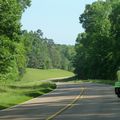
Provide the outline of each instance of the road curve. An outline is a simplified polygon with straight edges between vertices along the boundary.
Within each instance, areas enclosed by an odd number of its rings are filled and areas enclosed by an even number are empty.
[[[95,84],[91,83],[74,84],[72,83],[64,83],[58,85],[57,89],[50,93],[45,95],[26,102],[22,104],[12,108],[1,111],[0,112],[0,120],[115,120],[120,120],[120,100],[115,96],[113,87],[108,85]]]
[[[83,87],[79,84],[63,83],[65,84],[59,84],[56,90],[43,96],[41,96],[37,98],[33,99],[22,104],[2,111],[0,111],[0,120],[50,120],[49,118],[54,115],[67,106],[72,103],[74,100],[77,100],[77,98],[81,93],[83,91]],[[76,101],[74,102],[75,103]]]

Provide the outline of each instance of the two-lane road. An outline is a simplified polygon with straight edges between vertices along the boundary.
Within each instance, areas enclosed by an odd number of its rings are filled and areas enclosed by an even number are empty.
[[[76,103],[72,109],[69,109],[67,110],[62,114],[58,116],[57,116],[55,120],[120,120],[120,99],[116,97],[116,95],[114,93],[114,88],[108,85],[104,85],[88,83],[84,83],[84,85],[86,88],[85,92],[84,93],[83,98]]]
[[[114,88],[108,85],[104,85],[89,83],[76,84],[70,83],[64,83],[58,85],[57,89],[52,92],[48,94],[34,99],[26,102],[25,103],[12,108],[1,111],[0,112],[0,120],[53,120],[102,120],[120,120],[120,100],[115,96],[114,92]]]

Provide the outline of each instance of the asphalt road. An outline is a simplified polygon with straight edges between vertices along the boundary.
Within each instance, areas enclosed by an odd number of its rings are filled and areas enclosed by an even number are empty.
[[[20,105],[1,111],[0,112],[0,120],[115,120],[120,120],[120,99],[116,97],[114,93],[114,89],[112,86],[89,83],[76,84],[70,83],[62,83],[64,84],[59,84],[57,89],[50,93],[45,95],[26,102]]]

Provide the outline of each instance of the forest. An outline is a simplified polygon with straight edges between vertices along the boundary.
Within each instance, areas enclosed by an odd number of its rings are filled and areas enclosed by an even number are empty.
[[[57,69],[61,69],[68,70],[72,71],[73,69],[72,63],[72,59],[75,53],[74,46],[70,45],[65,45],[55,44],[53,40],[45,37],[44,39],[42,30],[39,29],[35,31],[31,31],[23,30],[21,28],[21,18],[23,13],[27,7],[30,7],[32,1],[28,0],[0,0],[0,81],[5,81],[14,80],[12,81],[20,80],[26,71],[27,67],[31,68],[42,69],[53,69],[51,68]]]
[[[55,44],[51,38],[43,37],[43,33],[41,29],[34,31],[21,30],[21,18],[23,13],[31,4],[31,0],[0,0],[0,80],[4,81],[5,80],[20,80],[22,76],[23,76],[25,72],[27,67],[29,68],[46,69],[53,69],[51,68],[59,69],[63,69],[71,71],[74,71],[77,76],[82,79],[116,79],[116,72],[120,66],[120,0],[110,0],[102,1],[104,0],[99,0],[90,4],[86,5],[84,12],[80,15],[79,19],[80,23],[84,29],[84,33],[79,33],[77,37],[75,46],[73,45],[65,45]]]
[[[76,54],[74,58],[75,73],[77,74],[79,78],[84,79],[109,79],[113,80],[116,79],[116,73],[119,68],[120,70],[120,0],[110,0],[102,1],[104,0],[99,0],[95,2],[94,2],[90,5],[91,4],[86,5],[86,7],[83,13],[83,14],[80,15],[79,20],[83,27],[85,31],[82,33],[78,34],[76,41],[75,50],[76,50]]]

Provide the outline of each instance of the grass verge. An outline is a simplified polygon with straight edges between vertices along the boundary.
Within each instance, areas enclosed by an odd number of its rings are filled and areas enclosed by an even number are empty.
[[[25,84],[22,80],[21,82],[17,82],[11,83],[5,85],[1,85],[0,88],[0,109],[2,109],[10,107],[18,104],[28,100],[44,94],[49,92],[56,88],[56,85],[53,83],[49,82],[45,82],[35,81],[26,83],[25,81]]]
[[[81,80],[75,78],[77,77],[72,77],[68,78],[60,80],[56,80],[56,82],[72,82],[77,83],[88,82],[93,83],[106,84],[114,86],[116,81],[114,80],[99,80],[95,79]]]
[[[50,82],[40,81],[43,80],[53,78],[64,77],[68,76],[72,76],[74,74],[72,73],[67,71],[54,69],[49,70],[45,70],[31,69],[28,68],[25,75],[24,76],[21,81],[11,81],[7,82],[1,81],[0,84],[0,109],[4,109],[18,104],[28,100],[44,94],[49,92],[56,88],[56,85],[54,83]]]
[[[114,86],[115,82],[116,81],[110,80],[77,80],[79,81],[75,80],[77,82],[87,82],[94,83],[105,84]]]

